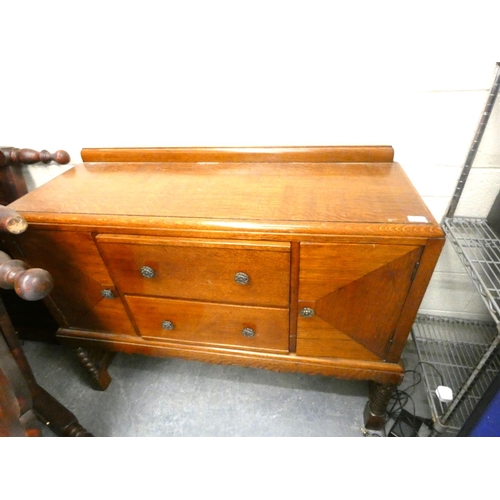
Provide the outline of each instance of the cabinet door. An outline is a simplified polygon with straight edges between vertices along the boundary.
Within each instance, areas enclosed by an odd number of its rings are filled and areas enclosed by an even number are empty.
[[[33,267],[40,267],[49,271],[54,279],[54,287],[49,297],[49,305],[60,324],[73,328],[123,334],[136,335],[122,302],[101,257],[91,234],[86,232],[39,230],[30,227],[30,231],[18,236],[17,240],[26,261]],[[112,293],[112,297],[106,298],[105,290]]]
[[[423,248],[419,246],[378,244],[324,244],[302,243],[300,249],[299,304],[299,314],[297,336],[297,354],[302,355],[335,357],[366,360],[384,360],[388,351],[407,297]]]

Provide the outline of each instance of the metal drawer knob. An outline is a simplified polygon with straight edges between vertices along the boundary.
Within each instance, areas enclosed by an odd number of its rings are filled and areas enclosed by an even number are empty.
[[[246,337],[250,338],[255,336],[255,331],[251,328],[250,328],[247,327],[242,330],[242,334]]]
[[[110,299],[114,298],[115,296],[113,291],[109,289],[105,289],[101,291],[101,295],[103,298]]]
[[[162,322],[162,329],[167,330],[172,330],[174,329],[174,325],[171,321],[167,320],[166,320]]]
[[[234,277],[234,280],[239,284],[244,285],[248,284],[250,278],[249,277],[246,273],[242,272],[237,272]]]
[[[155,270],[148,266],[143,266],[140,271],[142,276],[146,278],[151,278],[155,277]]]
[[[299,311],[300,316],[307,318],[314,316],[315,312],[314,309],[308,307],[304,307]]]

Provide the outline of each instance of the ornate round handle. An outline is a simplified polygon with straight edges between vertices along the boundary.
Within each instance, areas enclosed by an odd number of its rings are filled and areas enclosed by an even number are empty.
[[[109,289],[105,289],[101,291],[101,296],[104,298],[109,299],[113,299],[115,296],[113,291]]]
[[[154,278],[156,273],[155,273],[154,269],[148,266],[143,266],[140,271],[142,276],[149,279]]]
[[[242,334],[246,337],[250,338],[255,336],[255,330],[254,330],[251,328],[250,328],[247,327],[242,330]]]
[[[314,309],[307,307],[305,307],[301,309],[299,313],[301,317],[308,318],[313,317],[315,313]]]
[[[248,284],[248,283],[250,279],[248,275],[249,274],[247,274],[243,272],[237,272],[234,277],[234,280],[239,284],[244,285]]]
[[[174,325],[171,321],[167,320],[166,320],[162,322],[162,329],[167,330],[172,330],[174,329]]]

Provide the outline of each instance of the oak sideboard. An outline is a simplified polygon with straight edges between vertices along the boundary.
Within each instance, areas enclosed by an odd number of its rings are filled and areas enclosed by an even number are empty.
[[[388,146],[319,147],[82,149],[83,162],[9,205],[27,220],[30,230],[16,237],[11,250],[31,266],[47,269],[54,278],[54,289],[45,301],[59,324],[58,339],[75,347],[78,355],[99,388],[104,389],[110,381],[107,367],[115,351],[172,357],[370,381],[370,392],[364,415],[364,427],[376,430],[384,428],[387,403],[404,374],[401,354],[444,243],[444,234],[399,164],[394,162],[394,150]]]

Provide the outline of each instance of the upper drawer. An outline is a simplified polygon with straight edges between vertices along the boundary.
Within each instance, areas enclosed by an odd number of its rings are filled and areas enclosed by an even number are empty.
[[[149,295],[220,302],[289,307],[290,268],[290,243],[273,242],[221,241],[110,235],[99,235],[96,240],[117,287],[123,294]]]

